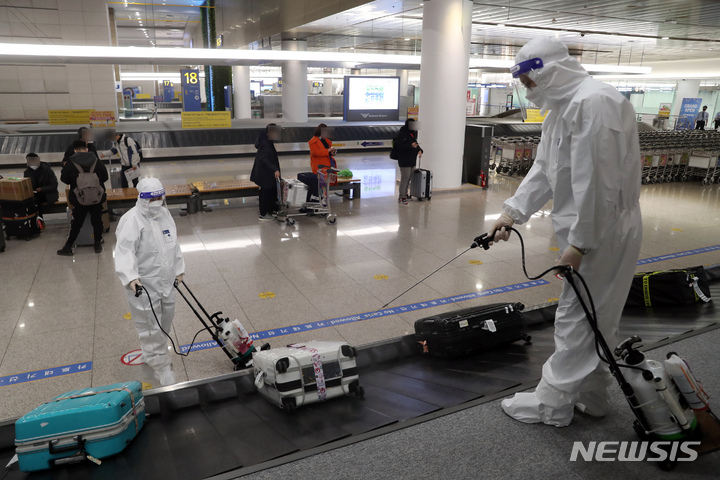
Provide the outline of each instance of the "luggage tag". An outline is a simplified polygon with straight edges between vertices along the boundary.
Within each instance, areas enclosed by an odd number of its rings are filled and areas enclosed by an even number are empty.
[[[485,320],[484,324],[482,328],[489,331],[493,333],[497,332],[497,329],[494,320],[490,319],[489,320]]]

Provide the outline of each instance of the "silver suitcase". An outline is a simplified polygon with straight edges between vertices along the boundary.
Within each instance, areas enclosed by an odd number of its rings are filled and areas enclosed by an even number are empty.
[[[424,199],[431,199],[432,193],[433,176],[432,171],[425,169],[418,168],[413,171],[410,192],[411,197],[415,197],[422,201]]]
[[[355,349],[345,342],[310,341],[310,342],[257,352],[253,356],[256,387],[261,395],[271,402],[291,413],[298,407],[306,404],[322,402],[332,398],[353,394],[360,398],[364,397],[364,388],[360,386],[355,357],[357,353]]]
[[[122,188],[122,172],[120,167],[110,168],[110,175],[111,188],[115,189],[116,188]]]

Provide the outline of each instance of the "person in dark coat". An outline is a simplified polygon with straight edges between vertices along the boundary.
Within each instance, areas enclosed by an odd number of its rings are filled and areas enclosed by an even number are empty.
[[[104,192],[100,203],[92,205],[84,205],[80,204],[75,193],[77,182],[81,169],[86,173],[91,172],[97,175],[100,185],[105,191],[105,183],[110,178],[106,167],[93,153],[88,151],[87,145],[81,140],[76,140],[73,145],[75,153],[63,167],[61,173],[61,180],[69,186],[68,202],[72,207],[72,220],[69,234],[63,249],[56,251],[59,256],[73,256],[73,245],[79,234],[88,213],[93,227],[94,248],[96,253],[102,253],[102,244],[103,224],[102,220],[103,204],[106,200]]]
[[[42,216],[42,208],[43,204],[53,204],[58,201],[59,196],[58,189],[58,182],[57,177],[49,164],[41,161],[39,156],[35,153],[30,153],[26,156],[27,166],[23,176],[31,179],[34,195],[38,208],[39,215]]]
[[[97,150],[95,144],[94,146],[92,130],[87,127],[80,127],[78,130],[78,138],[75,140],[81,140],[85,142],[87,146],[88,152],[93,153],[98,160],[100,159]],[[73,143],[67,147],[61,165],[64,166],[70,157],[76,153],[73,147]]]
[[[272,214],[276,207],[277,203],[277,182],[280,178],[280,168],[278,156],[274,143],[280,140],[281,130],[276,124],[269,124],[264,131],[259,136],[256,142],[255,146],[257,150],[250,178],[250,180],[260,187],[259,202],[259,221],[272,221],[275,219]]]
[[[409,189],[413,170],[416,165],[417,158],[422,156],[423,151],[417,142],[418,124],[414,119],[408,119],[403,127],[401,127],[395,140],[394,147],[396,151],[401,175],[398,203],[404,204],[408,204]]]

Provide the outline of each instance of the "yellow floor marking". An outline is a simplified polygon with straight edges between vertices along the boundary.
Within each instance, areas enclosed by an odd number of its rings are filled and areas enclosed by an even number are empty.
[[[276,294],[273,292],[267,291],[269,292],[262,292],[258,294],[259,297],[265,299],[270,299],[276,297]]]
[[[373,278],[377,280],[386,280],[390,278],[386,275],[382,274],[377,274],[379,275],[375,275]]]

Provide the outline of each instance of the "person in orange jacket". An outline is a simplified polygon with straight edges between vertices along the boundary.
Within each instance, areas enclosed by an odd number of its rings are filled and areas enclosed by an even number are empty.
[[[308,172],[298,174],[298,179],[308,186],[308,201],[312,201],[312,197],[319,197],[317,179],[318,169],[320,165],[330,166],[334,168],[337,165],[333,156],[337,153],[336,149],[332,147],[332,141],[328,138],[329,134],[328,126],[322,122],[315,130],[314,135],[308,143],[310,148],[312,173]]]
[[[332,142],[328,137],[329,133],[327,125],[322,123],[316,128],[313,138],[309,142],[308,141],[311,153],[311,166],[313,174],[317,174],[319,165],[336,166],[333,156],[337,153],[336,149],[332,147]]]

